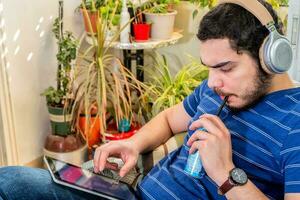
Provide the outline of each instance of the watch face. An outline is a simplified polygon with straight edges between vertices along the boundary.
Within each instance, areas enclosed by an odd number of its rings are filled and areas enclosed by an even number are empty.
[[[240,185],[244,185],[247,181],[248,179],[246,174],[243,170],[238,168],[234,168],[230,173],[230,175],[235,184]]]

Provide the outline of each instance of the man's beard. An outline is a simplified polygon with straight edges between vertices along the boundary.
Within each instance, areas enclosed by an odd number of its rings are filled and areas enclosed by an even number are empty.
[[[253,82],[253,86],[255,86],[250,90],[246,90],[245,93],[240,96],[238,96],[239,98],[245,101],[244,105],[237,107],[227,105],[230,109],[233,112],[237,112],[241,111],[246,110],[257,104],[261,99],[261,98],[267,94],[271,84],[272,79],[274,75],[264,72],[261,67],[257,67],[257,70],[256,77]],[[222,95],[222,96],[226,96],[226,94],[222,93],[223,92],[217,89],[214,89],[215,92]]]

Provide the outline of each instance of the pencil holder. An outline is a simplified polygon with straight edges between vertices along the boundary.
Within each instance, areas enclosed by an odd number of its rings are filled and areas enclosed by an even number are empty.
[[[134,23],[133,25],[134,37],[136,42],[145,41],[147,41],[149,39],[151,27],[151,24],[142,23],[140,24]]]

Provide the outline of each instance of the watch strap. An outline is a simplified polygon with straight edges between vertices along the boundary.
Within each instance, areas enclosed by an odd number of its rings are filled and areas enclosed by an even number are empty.
[[[223,195],[227,193],[230,189],[232,189],[235,185],[231,179],[230,180],[230,176],[218,189],[218,193],[219,195]]]

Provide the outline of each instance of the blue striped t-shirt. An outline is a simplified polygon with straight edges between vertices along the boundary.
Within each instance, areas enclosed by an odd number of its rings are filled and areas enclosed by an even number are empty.
[[[249,179],[266,195],[271,199],[284,199],[284,193],[300,193],[300,88],[294,88],[271,93],[262,98],[260,102],[247,110],[233,114],[226,106],[222,111],[220,117],[230,131],[231,135],[233,154],[233,161],[236,167],[242,168],[247,174]],[[195,179],[185,173],[184,169],[187,159],[188,153],[188,149],[186,142],[192,133],[190,130],[185,139],[183,146],[171,153],[157,164],[143,180],[139,185],[138,190],[143,200],[144,199],[227,199],[217,194],[217,185],[207,176],[201,179]],[[199,118],[199,116],[205,113],[216,114],[217,111],[222,101],[207,85],[207,81],[204,81],[193,93],[184,100],[184,107],[187,113],[192,117],[192,121]]]

